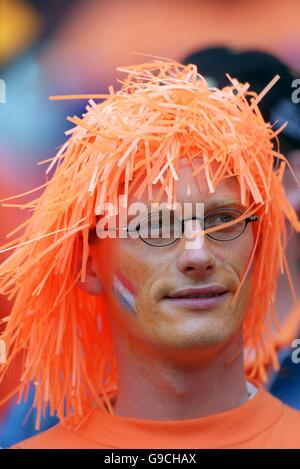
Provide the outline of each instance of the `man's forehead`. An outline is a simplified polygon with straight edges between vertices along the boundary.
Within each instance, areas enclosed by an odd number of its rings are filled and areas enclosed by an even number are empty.
[[[240,203],[240,187],[236,177],[229,177],[219,182],[214,192],[210,192],[204,172],[197,174],[197,181],[188,168],[187,171],[180,171],[179,178],[176,189],[176,202],[182,205],[185,203],[202,203],[208,206],[215,206],[238,204]],[[135,202],[142,202],[149,206],[152,203],[156,200],[156,197],[161,190],[161,184],[159,183],[152,185],[152,191],[153,199],[150,201],[147,186],[141,198],[137,198],[134,194],[129,195],[128,199],[128,203],[131,204]],[[159,203],[168,203],[168,195],[165,191],[161,196]]]

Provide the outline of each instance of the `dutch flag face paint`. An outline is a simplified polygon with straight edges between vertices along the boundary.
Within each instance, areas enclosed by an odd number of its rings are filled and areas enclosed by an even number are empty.
[[[135,310],[135,302],[136,290],[128,279],[123,275],[119,272],[116,272],[114,276],[113,283],[113,293],[117,298],[120,304],[133,313]]]

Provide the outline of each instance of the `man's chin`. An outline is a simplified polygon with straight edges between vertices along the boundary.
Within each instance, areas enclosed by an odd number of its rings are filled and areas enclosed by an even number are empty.
[[[189,310],[178,307],[176,310],[168,308],[161,310],[157,313],[156,322],[152,321],[151,324],[147,323],[143,324],[144,336],[155,346],[179,351],[180,349],[190,350],[192,348],[201,350],[204,347],[213,347],[218,346],[227,341],[232,331],[231,325],[226,321],[222,320],[226,314],[215,310],[211,310],[207,313],[203,312],[198,313],[193,310]]]

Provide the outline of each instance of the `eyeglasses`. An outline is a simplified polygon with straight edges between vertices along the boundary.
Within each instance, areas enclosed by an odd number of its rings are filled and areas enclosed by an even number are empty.
[[[193,217],[184,220],[180,220],[174,216],[174,212],[170,211],[166,213],[162,211],[151,212],[151,213],[142,220],[133,228],[123,227],[129,232],[137,232],[140,238],[147,244],[157,247],[161,247],[169,245],[181,238],[185,229],[185,222],[188,220],[203,220],[198,217]],[[205,234],[216,241],[230,241],[235,239],[242,235],[249,223],[259,220],[259,217],[254,215],[238,221],[239,218],[244,214],[238,210],[230,208],[219,209],[208,214],[203,219],[204,230],[208,230],[212,228],[217,228],[217,230],[210,233]],[[236,222],[228,226],[228,222]]]

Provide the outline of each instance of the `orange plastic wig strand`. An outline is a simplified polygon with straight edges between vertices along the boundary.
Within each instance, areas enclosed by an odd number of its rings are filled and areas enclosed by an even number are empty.
[[[229,85],[221,89],[211,88],[192,63],[186,66],[171,60],[156,59],[151,62],[118,69],[128,74],[118,92],[109,87],[109,95],[79,96],[90,100],[82,117],[68,117],[75,127],[66,132],[68,138],[53,158],[46,160],[49,164],[46,174],[53,173],[51,179],[43,186],[44,192],[32,202],[18,206],[32,210],[31,216],[22,226],[22,235],[1,248],[15,251],[0,265],[0,293],[14,300],[10,316],[5,319],[6,326],[2,336],[7,345],[8,362],[0,368],[1,381],[19,351],[23,350],[26,357],[21,378],[21,393],[26,391],[30,382],[36,383],[35,403],[38,427],[45,403],[50,402],[51,413],[56,412],[61,421],[69,425],[79,425],[93,403],[112,413],[110,396],[117,391],[117,366],[113,352],[108,313],[102,295],[93,298],[78,287],[78,279],[84,280],[89,247],[88,236],[104,203],[115,202],[123,186],[126,198],[130,193],[139,197],[147,190],[149,200],[153,200],[152,185],[160,186],[156,202],[166,195],[169,202],[176,202],[176,187],[178,180],[178,160],[187,155],[199,189],[199,167],[193,166],[196,159],[202,158],[201,170],[204,174],[211,192],[227,177],[238,177],[242,202],[251,205],[260,218],[256,251],[258,255],[252,257],[252,287],[254,292],[244,325],[244,345],[254,359],[249,374],[257,374],[261,380],[266,378],[266,366],[271,359],[276,364],[275,333],[266,326],[266,317],[273,313],[277,277],[286,266],[284,254],[287,240],[285,220],[299,232],[300,224],[295,212],[288,201],[282,185],[283,167],[288,163],[277,147],[277,134],[270,123],[264,122],[257,104],[268,90],[269,86],[258,97],[247,85],[229,77]],[[272,166],[276,156],[281,163],[277,169]],[[51,98],[72,99],[77,96]]]

